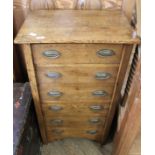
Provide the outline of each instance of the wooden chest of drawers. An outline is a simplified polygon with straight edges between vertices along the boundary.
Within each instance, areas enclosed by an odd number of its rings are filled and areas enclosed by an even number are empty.
[[[124,15],[119,11],[67,11],[45,11],[41,10],[30,13],[19,32],[15,40],[15,43],[22,44],[24,51],[32,92],[43,142],[47,142],[60,139],[67,137],[81,137],[99,141],[101,142],[105,140],[111,123],[118,100],[120,96],[120,92],[132,49],[134,44],[138,44],[139,40],[133,36],[133,31]]]

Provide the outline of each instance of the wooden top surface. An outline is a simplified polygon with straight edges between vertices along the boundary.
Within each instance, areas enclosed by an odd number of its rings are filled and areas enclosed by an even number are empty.
[[[138,43],[139,41],[131,27],[126,17],[121,11],[117,10],[89,10],[57,10],[51,11],[44,10],[35,11],[30,13],[25,21],[18,34],[15,40],[15,43],[125,43],[129,44],[134,43]]]

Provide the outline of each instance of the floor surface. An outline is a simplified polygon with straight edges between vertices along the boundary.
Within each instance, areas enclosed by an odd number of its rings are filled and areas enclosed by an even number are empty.
[[[60,141],[56,141],[48,144],[47,145],[43,145],[41,149],[41,155],[110,155],[111,153],[112,147],[112,143],[110,143],[104,146],[102,146],[99,144],[95,142],[85,139],[68,138]]]

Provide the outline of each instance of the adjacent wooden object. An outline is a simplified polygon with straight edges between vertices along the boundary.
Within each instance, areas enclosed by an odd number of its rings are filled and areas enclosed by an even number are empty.
[[[32,103],[32,97],[30,89],[29,83],[14,83],[13,86],[13,155],[21,155],[30,154],[28,155],[40,154],[40,150],[41,142],[39,131],[36,119],[36,115],[34,112],[34,107]]]
[[[121,108],[120,115],[119,124],[118,129],[115,135],[114,144],[113,155],[127,155],[136,137],[140,130],[141,118],[141,97],[140,88],[141,84],[140,75],[140,69],[141,67],[140,58],[139,56],[137,60],[137,55],[136,58],[134,61],[136,60],[137,62],[131,69],[133,73],[132,76],[132,82],[130,86],[130,91],[129,89],[128,95],[125,101],[126,102],[125,107]],[[129,79],[130,80],[131,80],[130,76]],[[134,67],[134,71],[133,69]]]
[[[141,34],[141,0],[136,0],[136,12],[137,18],[136,16],[137,21],[137,25],[136,26],[137,30],[137,34],[140,38]]]
[[[127,19],[121,11],[107,11],[78,11],[80,10],[73,11],[69,10],[61,11],[47,11],[35,11],[30,14],[24,23],[15,40],[15,43],[23,44],[29,77],[36,110],[38,117],[39,124],[42,136],[44,142],[51,141],[68,137],[78,137],[89,138],[101,142],[105,141],[109,130],[120,95],[120,92],[129,60],[133,45],[139,43],[139,39],[135,36],[132,35],[133,30],[129,24]],[[106,120],[98,126],[88,125],[86,119],[90,117],[102,117]],[[66,121],[66,126],[58,127],[55,125],[48,125],[51,119],[60,117],[61,115]],[[80,117],[85,119],[85,126],[83,121],[77,130],[78,123],[76,123]],[[69,125],[71,115],[73,119],[75,126]],[[110,73],[110,76],[104,73]],[[95,22],[92,22],[94,18]]]
[[[19,82],[24,82],[28,80],[27,72],[26,70],[26,66],[25,62],[24,55],[22,48],[20,45],[14,45],[13,55],[14,53],[13,62],[14,77],[14,81]],[[27,15],[29,11],[28,3],[28,0],[14,0],[13,3],[13,27],[14,39],[17,34]]]
[[[24,8],[29,8],[31,10],[48,9],[46,10],[53,9],[120,9],[122,5],[122,1],[124,0],[45,0],[47,1],[43,0],[14,0],[14,5],[18,7],[18,6],[22,6],[24,10]]]
[[[13,64],[13,79],[15,82],[19,81],[17,82],[21,81],[19,82],[23,81],[22,75],[21,68],[19,61],[19,56],[15,46],[13,46],[13,61],[14,59]]]
[[[141,155],[141,132],[140,130],[136,137],[131,147],[128,155],[136,155],[134,154],[138,155]]]
[[[130,22],[131,20],[134,8],[136,5],[136,0],[123,0],[122,7],[123,12],[124,12],[127,17]]]

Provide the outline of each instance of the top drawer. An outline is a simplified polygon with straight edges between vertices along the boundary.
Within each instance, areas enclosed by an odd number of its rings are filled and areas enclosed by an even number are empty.
[[[32,44],[32,51],[34,59],[34,63],[38,65],[39,66],[47,66],[51,64],[81,64],[81,63],[85,64],[89,63],[93,64],[112,63],[110,64],[114,63],[115,64],[120,62],[122,51],[122,45],[110,44]]]

